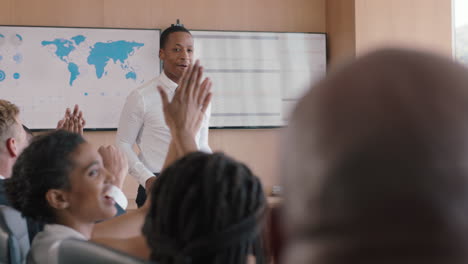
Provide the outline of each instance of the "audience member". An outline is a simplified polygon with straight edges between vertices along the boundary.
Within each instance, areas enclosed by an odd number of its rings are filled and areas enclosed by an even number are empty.
[[[255,257],[257,264],[266,263],[262,242],[263,221],[267,205],[260,180],[244,165],[218,153],[210,154],[195,152],[177,161],[162,172],[161,176],[155,183],[153,188],[151,205],[144,225],[143,232],[151,249],[151,260],[163,264],[181,263],[204,264],[248,264],[249,255]]]
[[[19,119],[19,108],[15,105],[8,101],[0,99],[0,204],[7,205],[8,203],[4,194],[3,185],[5,178],[10,178],[13,165],[24,148],[29,144],[28,137]]]
[[[310,90],[296,106],[284,139],[282,174],[286,184],[285,224],[288,237],[288,245],[284,263],[319,263],[324,264],[357,263],[465,263],[468,259],[467,253],[468,227],[468,121],[468,73],[466,68],[453,62],[449,59],[421,52],[402,50],[383,50],[364,56],[334,72]]]
[[[118,219],[122,218],[135,223],[134,232],[130,229],[121,227],[111,220],[95,224],[98,221],[113,217],[116,213],[115,203],[110,194],[114,178],[104,167],[101,155],[78,134],[59,130],[49,134],[36,137],[33,141],[21,154],[14,165],[12,177],[5,182],[5,190],[13,207],[20,211],[24,216],[46,224],[43,231],[36,235],[31,246],[31,255],[35,263],[56,263],[56,249],[58,242],[66,238],[90,239],[93,233],[94,226],[112,226],[112,236],[131,236],[137,234],[142,223],[145,213],[143,209],[117,217]],[[121,166],[122,170],[126,170],[127,166]],[[124,165],[125,160],[121,159]]]

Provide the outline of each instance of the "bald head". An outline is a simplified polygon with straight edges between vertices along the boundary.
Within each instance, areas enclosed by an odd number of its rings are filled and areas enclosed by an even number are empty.
[[[392,254],[396,255],[424,244],[424,252],[429,251],[438,256],[456,252],[468,229],[468,76],[465,68],[447,59],[420,52],[400,50],[384,50],[367,55],[332,73],[324,80],[310,90],[298,104],[292,116],[286,138],[283,174],[286,178],[288,232],[294,237],[300,237],[297,241],[308,241],[303,247],[316,250],[305,250],[329,264],[352,256],[361,260],[370,255],[356,253],[379,251],[382,255],[376,255],[380,259]]]

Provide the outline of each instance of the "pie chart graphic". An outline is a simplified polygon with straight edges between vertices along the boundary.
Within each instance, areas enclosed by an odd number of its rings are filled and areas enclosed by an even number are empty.
[[[23,41],[23,37],[19,34],[15,34],[11,36],[11,43],[15,46],[19,46],[21,45]]]
[[[2,70],[0,70],[0,82],[4,81],[5,79],[5,72]]]

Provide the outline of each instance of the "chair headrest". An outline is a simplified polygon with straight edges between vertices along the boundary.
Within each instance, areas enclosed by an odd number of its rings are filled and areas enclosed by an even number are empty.
[[[122,263],[131,264],[146,264],[151,263],[144,260],[128,255],[124,253],[92,242],[75,239],[66,239],[61,241],[58,250],[58,263],[77,264],[83,263],[106,264],[118,264]]]
[[[3,226],[14,236],[18,238],[23,238],[24,236],[28,236],[28,233],[26,221],[21,215],[21,213],[14,209],[8,206],[2,205],[0,205],[0,221]]]

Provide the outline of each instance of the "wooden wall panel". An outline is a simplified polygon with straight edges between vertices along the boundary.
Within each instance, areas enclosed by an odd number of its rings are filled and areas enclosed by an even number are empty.
[[[326,24],[328,36],[328,43],[329,67],[333,67],[337,64],[340,64],[355,57],[356,49],[355,36],[356,32],[355,25],[355,0],[327,0],[326,5]]]
[[[0,3],[2,8],[0,8],[0,24],[10,24],[13,19],[12,20],[13,8],[13,1],[9,0],[0,0]]]
[[[0,18],[1,24],[23,25],[38,26],[80,26],[85,27],[102,26],[103,16],[102,18],[103,10],[102,1],[86,0],[75,1],[63,0],[48,0],[44,1],[40,0],[4,0],[1,2],[10,2],[12,6],[9,21],[3,21],[3,18]]]
[[[325,32],[325,0],[292,0],[288,1],[278,0],[240,0],[236,1],[224,0],[183,0],[179,1],[163,0],[82,0],[78,1],[72,0],[1,0],[2,7],[0,11],[0,24],[25,25],[67,26],[108,27],[139,28],[166,28],[178,18],[188,27],[194,29],[235,30],[270,31]]]
[[[243,162],[253,169],[254,173],[261,178],[266,191],[270,191],[272,186],[279,183],[279,164],[280,156],[279,141],[281,129],[268,129],[266,130],[257,129],[253,130],[210,130],[210,145],[213,151],[219,151],[224,152]],[[263,164],[263,166],[258,166],[258,164]]]
[[[432,51],[450,56],[452,55],[452,31],[451,0],[355,0],[356,4],[355,8],[356,14],[356,51],[358,55],[380,47],[399,46]]]

